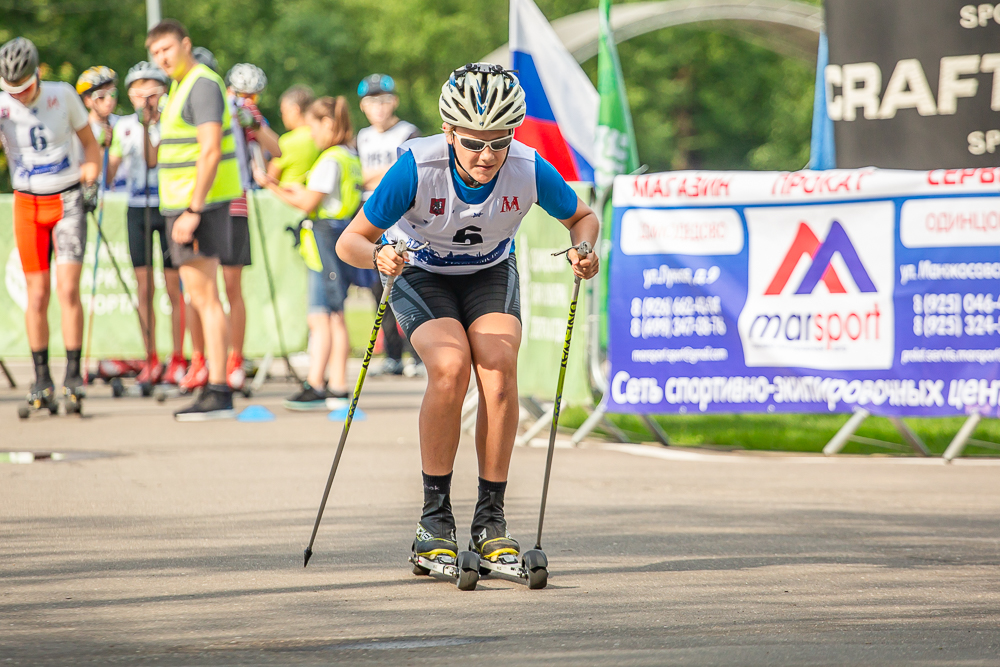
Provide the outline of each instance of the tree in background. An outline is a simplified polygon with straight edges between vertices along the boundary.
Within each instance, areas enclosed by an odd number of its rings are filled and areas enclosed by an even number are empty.
[[[259,107],[280,131],[278,97],[292,83],[308,83],[319,95],[344,95],[353,100],[359,80],[374,71],[391,73],[401,93],[400,115],[417,124],[426,135],[438,131],[437,98],[443,81],[454,67],[477,60],[507,41],[507,2],[470,3],[465,0],[205,0],[196,2],[162,0],[163,15],[178,18],[189,28],[194,44],[212,49],[224,71],[237,62],[253,62],[266,71],[270,82]],[[809,66],[725,34],[674,27],[645,35],[618,45],[642,161],[655,171],[676,168],[740,169],[793,169],[805,166],[808,156],[814,74]],[[137,61],[145,58],[145,5],[137,0],[0,0],[0,44],[20,34],[34,40],[48,69],[47,77],[74,82],[77,74],[93,64],[104,64],[123,74]],[[597,6],[597,0],[536,0],[546,17],[555,18]],[[0,191],[10,191],[9,172],[0,163]],[[583,66],[596,83],[597,63],[595,57]],[[356,104],[351,107],[356,128],[365,122]]]

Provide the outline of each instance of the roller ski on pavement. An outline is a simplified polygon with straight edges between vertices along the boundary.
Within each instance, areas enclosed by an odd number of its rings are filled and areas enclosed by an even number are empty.
[[[460,590],[474,590],[480,577],[480,560],[478,555],[470,551],[458,552],[455,523],[448,493],[426,495],[423,515],[418,523],[409,561],[413,566],[413,572],[417,575],[427,575],[434,573],[453,579]]]
[[[78,375],[76,377],[66,378],[63,387],[63,405],[65,414],[68,415],[74,414],[78,415],[82,414],[83,399],[85,398],[86,394],[82,377]]]
[[[494,575],[502,575],[526,583],[530,589],[541,589],[547,585],[547,557],[541,550],[533,549],[521,554],[519,543],[508,533],[503,510],[503,491],[488,491],[481,487],[472,525],[472,538],[468,548],[480,557],[480,572],[481,576]]]
[[[20,419],[28,419],[31,414],[47,410],[49,414],[53,416],[57,415],[59,410],[59,403],[56,397],[54,384],[50,381],[34,382],[30,391],[26,398],[27,404],[18,407],[18,415]]]

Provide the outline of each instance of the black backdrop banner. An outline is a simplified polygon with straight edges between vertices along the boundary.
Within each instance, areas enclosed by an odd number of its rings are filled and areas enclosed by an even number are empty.
[[[1000,161],[1000,4],[973,4],[960,0],[825,0],[830,61],[826,71],[828,116],[834,121],[837,164],[840,168],[876,167],[927,170],[997,166]]]

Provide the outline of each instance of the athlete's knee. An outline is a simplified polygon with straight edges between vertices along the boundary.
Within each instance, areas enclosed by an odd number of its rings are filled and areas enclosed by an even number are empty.
[[[427,370],[430,382],[436,392],[451,395],[464,395],[468,388],[471,373],[470,360],[462,354],[444,356],[429,363],[425,359],[425,366]]]

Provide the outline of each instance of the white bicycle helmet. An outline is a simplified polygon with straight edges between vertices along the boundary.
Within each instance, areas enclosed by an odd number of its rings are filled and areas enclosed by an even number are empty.
[[[454,126],[477,130],[512,130],[522,124],[526,114],[525,94],[516,76],[499,65],[487,63],[471,63],[454,71],[443,86],[439,102],[439,110],[443,121]]]
[[[125,78],[124,83],[126,90],[135,82],[141,80],[154,80],[166,85],[170,85],[170,79],[164,71],[154,64],[146,61],[140,61],[133,66],[128,72]]]
[[[0,47],[0,77],[9,85],[22,80],[32,74],[38,69],[39,57],[37,49],[31,41],[23,37],[17,37]]]
[[[248,63],[241,63],[233,66],[226,76],[226,82],[236,93],[247,94],[257,94],[264,90],[267,84],[267,78],[263,70],[252,64]]]

